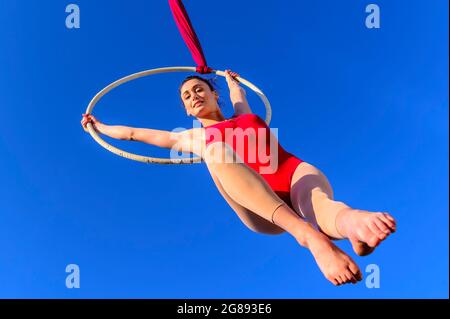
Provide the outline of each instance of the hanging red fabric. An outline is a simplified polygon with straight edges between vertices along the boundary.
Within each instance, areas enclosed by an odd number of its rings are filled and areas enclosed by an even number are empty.
[[[191,53],[193,58],[197,65],[197,72],[202,74],[211,73],[213,70],[207,66],[206,60],[199,40],[196,34],[186,10],[181,0],[169,0],[169,4],[171,9],[177,25],[181,34]]]

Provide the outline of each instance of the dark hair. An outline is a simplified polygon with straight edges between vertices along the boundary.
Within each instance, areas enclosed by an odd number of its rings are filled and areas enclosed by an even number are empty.
[[[207,84],[211,91],[216,91],[218,94],[220,99],[220,97],[220,96],[218,92],[219,87],[217,83],[217,76],[214,78],[207,79],[196,75],[192,75],[185,78],[179,87],[179,96],[181,96],[181,90],[184,84],[190,80],[195,79],[199,80]],[[182,98],[181,101],[181,105],[184,109],[184,104]],[[221,106],[222,108],[221,102],[219,99],[218,103],[220,108]]]
[[[201,77],[202,76],[194,75],[190,75],[182,81],[180,87],[178,90],[180,93],[181,95],[181,89],[186,82],[191,80],[196,79],[201,81],[207,84],[211,91],[216,91],[214,80],[210,79],[206,79]]]

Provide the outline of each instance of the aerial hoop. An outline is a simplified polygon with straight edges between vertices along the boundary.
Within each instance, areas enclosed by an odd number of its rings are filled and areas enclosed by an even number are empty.
[[[189,158],[178,158],[174,159],[166,158],[157,158],[139,155],[127,152],[110,145],[101,138],[93,127],[92,123],[88,123],[87,127],[90,134],[96,142],[109,151],[115,154],[131,160],[147,163],[166,164],[188,164],[201,163],[202,161],[201,157]],[[127,76],[112,83],[99,92],[91,101],[87,107],[86,114],[91,114],[95,106],[101,98],[115,88],[125,83],[139,78],[161,73],[182,72],[197,72],[197,67],[165,67],[144,71]],[[270,103],[262,91],[250,82],[242,78],[238,77],[237,79],[244,85],[251,89],[260,97],[264,104],[266,109],[266,113],[265,122],[269,125],[271,120],[272,112]],[[212,73],[225,77],[225,72],[222,71],[212,70]]]

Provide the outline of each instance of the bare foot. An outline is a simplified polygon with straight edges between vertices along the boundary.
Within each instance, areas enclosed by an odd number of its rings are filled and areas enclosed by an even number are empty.
[[[362,275],[360,269],[352,259],[334,244],[324,235],[320,234],[313,240],[308,243],[308,247],[314,257],[317,264],[324,275],[327,279],[337,286],[350,283],[356,284],[357,282],[362,280]]]
[[[366,256],[373,252],[376,247],[391,234],[396,231],[396,222],[394,218],[387,213],[371,213],[363,210],[359,210],[350,208],[347,208],[338,213],[336,220],[336,226],[338,231],[344,236],[349,239],[356,254],[360,256]]]

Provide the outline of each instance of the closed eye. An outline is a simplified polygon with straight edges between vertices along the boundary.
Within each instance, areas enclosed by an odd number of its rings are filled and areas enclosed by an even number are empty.
[[[198,87],[198,89],[197,87],[195,91],[197,92],[201,92],[202,90],[202,88]],[[186,95],[185,98],[185,99],[189,99],[190,97],[190,95]]]

